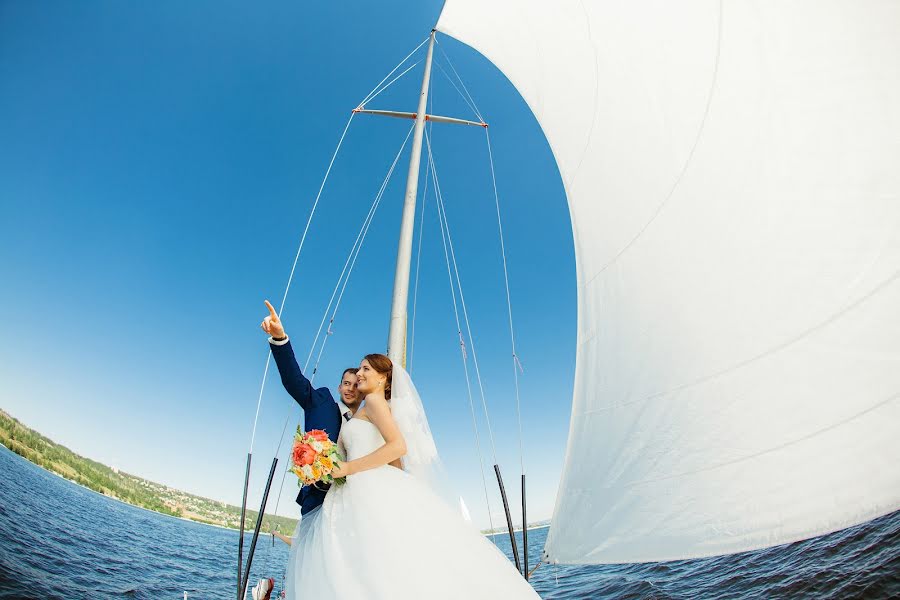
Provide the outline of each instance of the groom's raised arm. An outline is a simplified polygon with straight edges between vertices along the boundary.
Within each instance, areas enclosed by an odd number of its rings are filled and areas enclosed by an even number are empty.
[[[311,383],[303,374],[296,359],[289,340],[286,336],[283,340],[276,340],[270,337],[269,342],[272,353],[279,371],[284,388],[300,405],[306,411],[311,408],[313,400],[313,388]]]

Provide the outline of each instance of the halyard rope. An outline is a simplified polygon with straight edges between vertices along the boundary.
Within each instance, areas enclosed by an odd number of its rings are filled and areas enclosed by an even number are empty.
[[[430,138],[427,132],[425,136],[428,152],[428,164],[433,180],[444,252],[451,292],[452,302],[466,381],[468,401],[469,403],[476,446],[476,452],[479,461],[490,527],[493,532],[494,528],[485,473],[483,458],[478,430],[477,419],[475,412],[468,366],[467,354],[461,328],[455,290],[454,280],[451,270],[450,254],[448,250],[448,238],[449,230],[445,231],[446,225],[445,216],[441,210],[440,191],[433,156]],[[457,285],[459,280],[457,276]]]
[[[357,257],[387,185],[413,130],[411,127],[387,174],[363,223],[345,264],[323,317],[323,323],[327,316],[338,289],[341,288],[341,293],[331,317],[333,323],[339,305]],[[286,476],[290,469],[290,461],[288,461],[283,472],[274,509],[272,514],[277,514],[284,487]],[[292,421],[293,405],[284,423],[279,441],[275,451],[275,456],[280,455],[283,442],[288,424]],[[268,566],[269,553],[267,553],[264,564],[264,573]],[[328,336],[326,335],[319,354],[320,359]],[[321,324],[316,339],[321,331]],[[310,379],[311,385],[315,374]],[[317,342],[313,341],[313,348]]]
[[[351,113],[330,162],[318,192],[306,224],[296,253],[278,312],[279,318],[284,308],[293,278],[309,228],[317,208],[323,190],[331,171],[333,164],[346,136],[355,113]],[[251,438],[250,449],[250,454],[252,454],[258,422],[260,408],[272,355],[270,350],[268,354],[258,397]]]
[[[362,225],[359,233],[351,249],[328,305],[325,310],[322,321],[323,324],[327,317],[339,288],[340,294],[332,312],[329,325],[334,322],[340,302],[356,261],[383,195],[398,162],[413,130],[412,126],[391,165],[371,206]],[[287,427],[291,421],[293,410],[292,406],[284,424],[275,452],[275,456],[280,455]],[[283,490],[285,477],[290,468],[290,462],[287,463],[281,482],[274,511],[277,512]],[[329,336],[327,334],[323,340],[316,364],[316,370]],[[322,329],[321,323],[310,352],[311,356]],[[310,379],[311,386],[315,376],[315,370]]]
[[[362,107],[376,95],[388,87],[391,84],[389,84],[379,91],[380,86],[417,51],[426,43],[429,41],[430,37],[427,37],[415,48],[382,79],[364,99],[364,100],[357,105]]]

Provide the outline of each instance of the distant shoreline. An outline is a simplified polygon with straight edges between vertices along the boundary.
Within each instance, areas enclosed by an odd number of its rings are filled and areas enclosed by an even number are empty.
[[[5,444],[0,443],[1,446],[16,457],[62,480],[79,487],[91,493],[110,500],[116,501],[124,505],[158,515],[183,521],[233,531],[239,532],[239,529],[224,526],[206,522],[168,514],[157,511],[124,501],[118,498],[98,492],[29,460],[9,448]]]
[[[13,454],[49,473],[96,494],[136,508],[181,520],[239,532],[240,511],[239,507],[172,488],[113,468],[77,454],[35,431],[0,409],[0,444]],[[269,531],[292,532],[299,520],[265,512],[263,525]],[[481,534],[487,536],[507,534],[509,529],[502,528],[478,529]],[[547,520],[527,525],[530,531],[549,527]],[[249,510],[247,516],[251,521],[258,517],[257,511]],[[170,513],[159,510],[154,506],[162,506]],[[146,505],[139,504],[128,499],[144,501]],[[253,522],[244,529],[255,529]],[[513,532],[521,532],[523,528],[517,527]],[[226,522],[234,522],[236,526],[229,526]]]
[[[89,492],[110,500],[116,501],[124,505],[158,515],[183,521],[237,532],[239,533],[239,529],[224,526],[183,517],[167,514],[134,504],[125,501],[115,497],[94,490],[31,461],[5,446],[5,444],[0,443],[3,447],[15,456],[42,470],[67,482],[77,486]]]
[[[181,517],[160,512],[147,508],[126,502],[123,500],[96,491],[33,462],[22,456],[0,443],[9,452],[20,459],[42,470],[67,482],[77,486],[89,492],[110,500],[116,501],[124,505],[155,514],[185,522],[198,524],[240,533],[239,529],[192,519],[185,517]],[[488,537],[498,535],[508,534],[507,530],[493,531],[495,532],[481,531],[479,532]],[[530,531],[549,528],[550,524],[546,523],[544,524],[530,525],[528,529]],[[522,532],[522,528],[516,528],[513,533],[518,533]],[[245,533],[250,532],[246,528]],[[269,535],[269,533],[263,533],[263,535]]]
[[[80,455],[42,435],[0,409],[0,443],[10,451],[43,470],[91,491],[134,507],[181,519],[230,530],[240,531],[241,507],[182,491],[108,466]],[[298,519],[267,512],[261,516],[254,509],[247,509],[246,514],[246,529],[254,529],[256,518],[263,519],[263,532],[278,531],[293,531]]]

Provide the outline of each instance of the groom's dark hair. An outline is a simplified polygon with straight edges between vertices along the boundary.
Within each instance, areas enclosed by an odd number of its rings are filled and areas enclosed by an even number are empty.
[[[350,373],[356,375],[358,371],[358,368],[354,367],[353,367],[345,369],[342,373],[341,380],[343,380],[344,376],[348,373]]]

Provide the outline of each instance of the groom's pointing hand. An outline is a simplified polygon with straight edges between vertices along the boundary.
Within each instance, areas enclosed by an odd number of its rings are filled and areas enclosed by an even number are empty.
[[[266,333],[275,338],[281,338],[285,337],[285,332],[282,324],[277,312],[269,301],[265,299],[265,303],[270,313],[262,322],[261,327]]]

